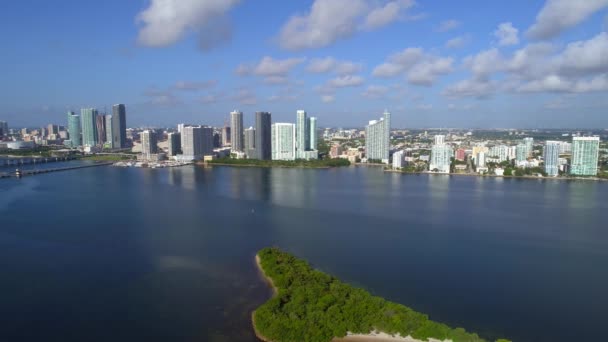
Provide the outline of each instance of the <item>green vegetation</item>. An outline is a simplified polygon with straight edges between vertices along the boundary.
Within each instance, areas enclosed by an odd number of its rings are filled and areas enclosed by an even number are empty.
[[[461,328],[452,329],[446,325],[429,320],[427,316],[400,304],[390,302],[382,298],[374,296],[364,290],[350,286],[329,275],[314,269],[306,262],[276,248],[265,248],[258,253],[262,270],[278,290],[275,296],[257,309],[253,316],[256,332],[269,340],[277,342],[286,341],[329,341],[334,337],[344,337],[349,332],[366,334],[374,330],[405,336],[409,335],[418,339],[425,340],[430,337],[442,340],[450,339],[456,342],[462,341],[473,342],[486,340]]]
[[[340,158],[332,159],[306,160],[299,159],[294,161],[272,160],[244,159],[221,158],[208,162],[211,164],[231,165],[240,166],[274,167],[283,167],[306,168],[322,168],[335,167],[348,166],[351,164],[348,160]]]
[[[8,149],[4,150],[0,150],[0,155],[6,155],[24,157],[49,157],[53,156],[54,149],[50,147],[44,146],[38,146],[32,149],[14,150],[10,150]]]
[[[328,155],[330,151],[330,146],[325,139],[321,139],[318,141],[317,148],[317,149],[321,155]]]
[[[111,154],[113,155],[107,155],[93,154],[95,155],[90,155],[84,156],[79,159],[83,160],[104,161],[115,161],[132,160],[136,159],[135,156],[130,156]]]

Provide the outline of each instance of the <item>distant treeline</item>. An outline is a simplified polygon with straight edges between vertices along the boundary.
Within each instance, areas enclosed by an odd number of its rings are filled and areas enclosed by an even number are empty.
[[[405,306],[372,295],[366,291],[346,284],[331,276],[310,267],[308,263],[276,248],[266,248],[257,253],[261,260],[261,266],[266,276],[270,278],[278,289],[278,293],[254,312],[254,319],[256,331],[265,338],[274,342],[301,341],[316,341],[323,342],[330,341],[335,337],[345,337],[347,332],[366,334],[374,330],[404,336],[409,336],[426,341],[429,337],[441,340],[450,339],[455,342],[463,341],[472,342],[486,341],[475,334],[469,333],[461,328],[452,329],[446,325],[429,320],[427,315],[416,312]]]

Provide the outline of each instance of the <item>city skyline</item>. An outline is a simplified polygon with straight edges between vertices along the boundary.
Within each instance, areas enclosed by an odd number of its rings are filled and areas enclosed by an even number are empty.
[[[289,121],[294,108],[304,108],[324,119],[324,126],[361,127],[368,117],[390,107],[394,127],[515,128],[595,128],[605,126],[606,93],[608,89],[608,60],[599,57],[608,54],[608,1],[573,2],[562,0],[491,3],[470,0],[467,7],[423,1],[349,1],[349,13],[342,13],[342,0],[322,0],[256,4],[251,1],[226,1],[202,3],[197,1],[167,1],[163,8],[157,0],[133,3],[110,1],[99,4],[69,3],[35,7],[20,3],[10,3],[1,22],[6,53],[0,56],[0,66],[8,82],[1,82],[0,119],[16,127],[34,127],[61,122],[66,112],[88,107],[101,109],[118,100],[129,106],[129,126],[170,126],[176,122],[196,122],[220,127],[231,108],[238,107],[247,116],[258,111],[272,112],[275,122]],[[84,25],[88,13],[114,17],[112,26]],[[272,11],[273,16],[249,29],[256,13]],[[337,14],[335,22],[324,22],[321,10]],[[10,33],[13,27],[23,27],[18,36]],[[316,30],[325,33],[318,39],[310,34]],[[93,75],[97,82],[80,85]],[[31,84],[36,84],[37,92],[30,92]],[[53,20],[38,20],[50,14]],[[62,87],[55,87],[56,80],[62,81]],[[37,58],[44,53],[44,64]],[[78,45],[78,53],[69,49]],[[218,30],[205,29],[212,25]]]

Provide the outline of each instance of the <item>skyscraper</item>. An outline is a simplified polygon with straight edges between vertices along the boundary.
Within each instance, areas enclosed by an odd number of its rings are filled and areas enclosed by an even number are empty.
[[[242,112],[234,110],[230,114],[230,134],[231,148],[231,152],[242,152],[244,147],[243,126],[243,116]]]
[[[106,140],[106,115],[97,115],[96,120],[97,140],[98,144],[103,144]]]
[[[82,108],[81,111],[82,142],[83,146],[97,146],[97,124],[96,120],[98,113],[96,109],[92,108]]]
[[[534,139],[531,137],[527,137],[523,139],[523,140],[526,147],[526,154],[528,158],[534,157],[533,156],[533,149]]]
[[[315,117],[311,117],[308,119],[309,125],[308,123],[309,129],[309,150],[317,150],[318,148],[317,135],[317,118]]]
[[[49,136],[54,135],[58,135],[59,130],[57,125],[52,124],[48,124],[47,129],[47,135]],[[0,135],[1,137],[1,133]]]
[[[368,160],[380,161],[383,163],[388,164],[389,160],[390,144],[390,118],[391,116],[389,112],[385,110],[383,117],[379,120],[372,120],[366,127],[366,155]]]
[[[528,147],[524,144],[520,144],[516,146],[516,163],[522,163],[527,161],[528,155]]]
[[[106,136],[105,140],[111,150],[113,147],[113,130],[112,119],[112,115],[106,115],[105,124]]]
[[[68,126],[68,130],[70,143],[69,144],[70,147],[77,147],[82,146],[81,127],[80,117],[73,112],[67,112]]]
[[[168,155],[171,156],[175,156],[180,153],[181,149],[181,134],[179,133],[169,133],[168,136]]]
[[[224,147],[231,145],[231,127],[227,126],[225,126],[222,128],[221,137],[221,146]]]
[[[309,148],[310,143],[309,140],[310,136],[309,133],[310,131],[308,126],[307,113],[303,110],[298,110],[296,114],[296,158],[301,159],[305,159],[305,153]]]
[[[244,130],[244,149],[246,154],[248,158],[254,158],[255,150],[255,129],[256,128],[250,127]]]
[[[572,175],[587,176],[596,176],[598,172],[599,146],[600,137],[573,137],[572,148],[572,159],[570,172]]]
[[[432,147],[431,154],[429,169],[431,171],[435,171],[443,173],[449,173],[450,171],[451,158],[452,158],[454,154],[451,146],[445,144],[445,136],[441,135],[436,135],[434,139],[435,143]]]
[[[111,108],[113,109],[112,118],[112,148],[117,149],[122,149],[127,147],[126,128],[126,108],[124,104],[116,104]]]
[[[0,138],[8,136],[8,123],[5,121],[0,121]]]
[[[255,143],[255,148],[254,159],[265,160],[271,160],[271,114],[267,112],[256,112],[256,116]]]
[[[295,160],[296,148],[296,125],[289,123],[274,123],[271,127],[271,140],[272,160]]]
[[[213,152],[213,129],[209,127],[196,126],[198,127],[189,126],[187,127],[183,127],[181,135],[182,135],[182,159],[191,160],[200,160],[206,155],[211,155]]]
[[[550,176],[557,176],[559,173],[559,162],[560,146],[560,142],[556,141],[547,141],[544,150],[544,168],[546,173]]]
[[[155,132],[146,130],[141,133],[142,153],[145,159],[150,159],[152,155],[157,153],[157,136]]]

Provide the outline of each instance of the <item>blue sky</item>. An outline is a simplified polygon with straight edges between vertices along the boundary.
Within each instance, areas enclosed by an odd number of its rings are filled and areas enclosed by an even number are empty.
[[[64,123],[66,110],[84,107],[111,108],[112,103],[126,103],[129,126],[162,126],[182,122],[221,125],[233,108],[243,111],[249,124],[255,111],[271,111],[274,121],[294,121],[296,109],[304,109],[318,118],[321,126],[360,127],[387,108],[393,113],[393,127],[550,127],[608,128],[608,0],[516,0],[512,1],[356,0],[273,1],[269,0],[54,0],[3,1],[0,7],[0,75],[0,118],[15,127]]]

